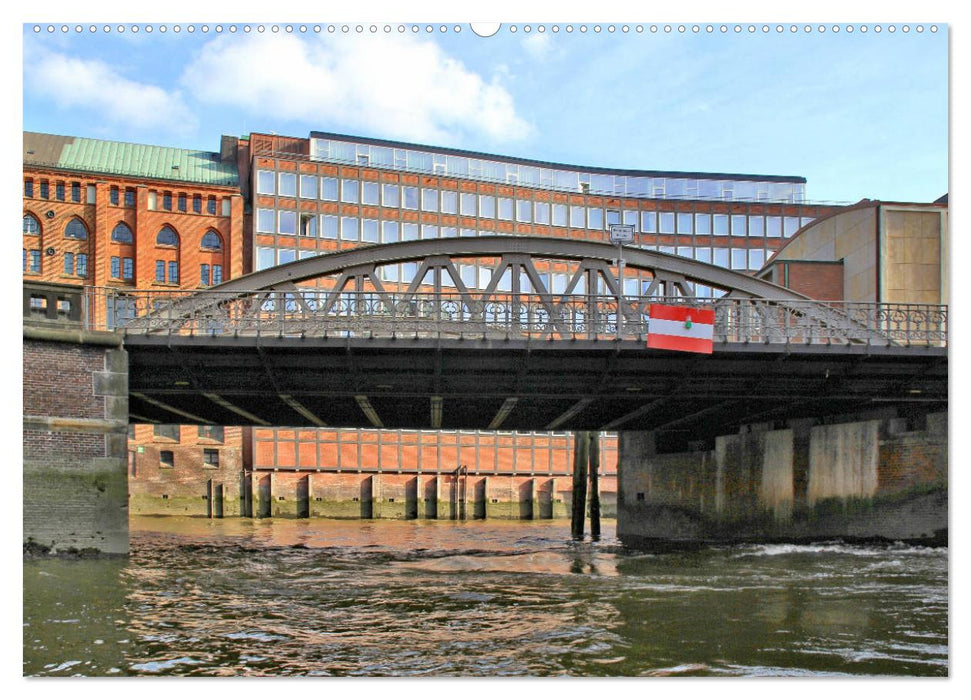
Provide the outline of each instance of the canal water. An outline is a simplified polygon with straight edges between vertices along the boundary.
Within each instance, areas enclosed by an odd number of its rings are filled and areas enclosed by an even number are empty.
[[[569,522],[249,520],[245,519],[133,518],[129,560],[24,561],[23,674],[42,676],[599,676],[944,676],[948,674],[948,550],[899,545],[752,545],[649,554],[626,551],[615,538],[615,522],[607,521],[601,542],[569,543]]]

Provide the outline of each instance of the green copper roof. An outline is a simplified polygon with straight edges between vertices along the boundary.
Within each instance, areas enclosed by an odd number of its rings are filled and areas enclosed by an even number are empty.
[[[235,162],[222,162],[219,152],[212,152],[36,133],[24,131],[24,164],[43,165],[79,171],[226,186],[238,186],[238,174]]]

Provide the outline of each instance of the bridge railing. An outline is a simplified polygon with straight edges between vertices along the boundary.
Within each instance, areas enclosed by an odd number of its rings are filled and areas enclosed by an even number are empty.
[[[223,292],[209,290],[169,292],[119,290],[111,288],[87,288],[85,318],[90,329],[118,329],[130,334],[398,338],[510,338],[610,340],[619,338],[646,341],[650,328],[650,304],[664,303],[715,309],[714,342],[773,343],[864,343],[888,345],[947,345],[947,306],[800,301],[724,297],[717,299],[646,297],[625,297],[619,302],[614,296],[492,293],[412,293],[336,292],[314,288],[279,291]]]

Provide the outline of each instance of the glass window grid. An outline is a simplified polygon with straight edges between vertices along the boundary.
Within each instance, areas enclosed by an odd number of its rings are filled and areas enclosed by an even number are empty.
[[[320,177],[320,199],[327,201],[337,201],[339,186],[338,179],[333,177]]]
[[[296,235],[297,231],[297,215],[296,211],[290,210],[278,210],[278,233],[282,235]]]
[[[421,210],[429,212],[438,212],[439,191],[436,189],[422,188],[421,193]]]
[[[454,191],[444,190],[441,193],[441,213],[446,214],[458,214],[458,193]]]
[[[296,173],[288,172],[280,172],[279,175],[278,194],[282,197],[296,197],[297,193],[297,177]]]
[[[375,167],[504,183],[519,183],[538,188],[561,189],[574,192],[635,197],[684,198],[731,201],[774,201],[799,204],[804,199],[805,187],[803,183],[702,178],[698,179],[646,175],[640,176],[594,173],[588,171],[546,167],[481,158],[472,158],[406,148],[396,148],[330,139],[313,138],[311,142],[311,159],[358,165],[366,164]]]
[[[318,195],[319,189],[318,179],[316,175],[301,174],[299,179],[300,191],[300,197],[308,199],[316,199]]]
[[[276,179],[273,171],[257,170],[256,174],[257,186],[256,188],[257,194],[269,195],[273,195],[276,193],[275,182]]]
[[[355,180],[343,179],[341,181],[341,202],[346,203],[357,204],[359,201],[359,181]]]
[[[374,206],[378,206],[380,203],[380,187],[378,182],[362,182],[361,197],[362,204]]]

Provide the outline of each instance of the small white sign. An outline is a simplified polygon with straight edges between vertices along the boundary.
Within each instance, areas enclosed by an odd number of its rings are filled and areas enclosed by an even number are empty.
[[[632,225],[611,224],[609,228],[610,242],[614,244],[634,242],[634,226]]]

